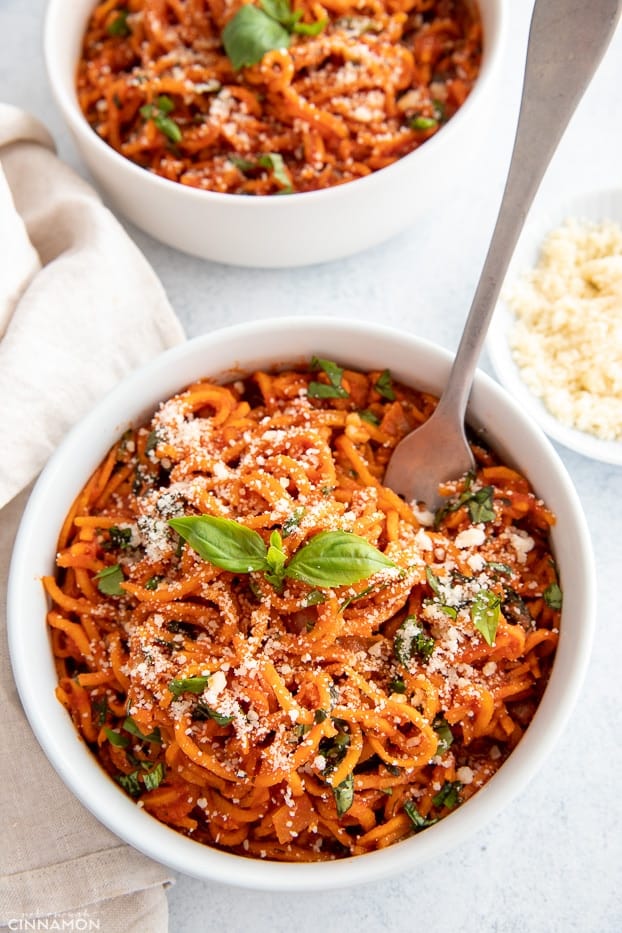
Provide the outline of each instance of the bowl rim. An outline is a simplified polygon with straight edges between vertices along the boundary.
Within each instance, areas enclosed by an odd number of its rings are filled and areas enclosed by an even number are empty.
[[[59,28],[66,32],[66,20],[63,16],[63,8],[68,0],[48,0],[43,26],[43,49],[48,79],[58,106],[74,135],[92,148],[93,152],[113,169],[129,172],[129,177],[153,186],[154,191],[168,192],[179,191],[179,197],[190,203],[220,204],[229,203],[255,211],[269,210],[283,213],[298,209],[302,198],[304,204],[311,206],[332,198],[341,199],[351,197],[353,183],[356,191],[370,192],[402,171],[412,157],[419,153],[418,160],[434,160],[437,148],[450,141],[490,86],[500,66],[508,30],[508,13],[504,0],[487,0],[494,5],[495,31],[490,45],[484,38],[482,62],[479,75],[467,99],[452,118],[433,136],[415,150],[387,166],[344,184],[306,192],[294,192],[286,197],[277,198],[249,197],[245,195],[219,192],[183,185],[143,169],[116,151],[92,130],[81,112],[73,86],[69,87],[63,76],[63,63],[59,58],[56,38]],[[474,0],[479,8],[480,0]]]
[[[535,463],[535,452],[555,478],[555,487],[569,505],[574,549],[581,569],[578,598],[571,610],[583,620],[572,641],[561,638],[555,665],[543,697],[531,725],[498,773],[472,798],[429,830],[380,851],[329,862],[294,864],[248,859],[200,845],[162,824],[137,807],[101,768],[79,736],[61,704],[43,691],[42,680],[50,681],[51,651],[33,652],[33,639],[41,641],[46,618],[28,623],[28,598],[45,607],[39,572],[33,572],[32,553],[41,537],[41,524],[65,471],[90,434],[114,430],[120,435],[123,425],[144,416],[143,397],[148,397],[151,412],[166,395],[166,380],[181,389],[185,383],[180,367],[209,353],[232,364],[220,372],[239,373],[231,354],[236,341],[254,348],[261,339],[284,333],[286,342],[305,342],[307,360],[313,345],[343,342],[338,358],[347,363],[347,349],[356,337],[365,341],[365,355],[377,359],[389,344],[398,352],[429,357],[435,368],[447,373],[453,355],[432,342],[382,325],[324,317],[274,318],[227,327],[196,338],[162,353],[127,377],[69,432],[42,472],[30,496],[17,534],[9,575],[7,611],[10,656],[21,702],[34,732],[47,757],[70,790],[112,832],[153,859],[196,878],[253,889],[278,891],[327,890],[382,879],[427,861],[456,846],[495,816],[534,776],[564,728],[576,701],[588,664],[595,620],[595,573],[586,521],[577,493],[557,453],[537,425],[533,424],[507,392],[482,371],[477,372],[472,397],[477,405],[495,404],[525,428]],[[107,435],[89,455],[96,465],[109,447]],[[56,547],[52,545],[46,559],[49,573]],[[71,502],[79,485],[71,481]],[[204,372],[205,378],[216,374],[213,366]],[[301,355],[293,350],[284,364]],[[88,476],[88,463],[77,471]],[[532,726],[542,720],[545,731]],[[54,544],[60,523],[53,528]],[[354,348],[352,357],[364,355]]]

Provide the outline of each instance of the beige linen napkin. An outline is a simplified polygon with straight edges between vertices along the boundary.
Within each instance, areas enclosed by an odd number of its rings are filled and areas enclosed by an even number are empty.
[[[0,709],[0,830],[0,926],[24,930],[28,918],[49,916],[49,929],[99,929],[108,933],[158,933],[167,929],[165,886],[171,873],[127,846],[97,822],[67,790],[45,758],[24,718],[11,674],[6,643],[6,583],[11,549],[26,497],[25,490],[69,427],[127,372],[185,336],[159,282],[146,260],[90,187],[57,159],[49,133],[37,121],[15,108],[0,103],[0,443]]]

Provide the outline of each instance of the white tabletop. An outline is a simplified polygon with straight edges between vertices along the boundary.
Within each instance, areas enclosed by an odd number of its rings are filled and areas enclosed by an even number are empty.
[[[622,468],[596,462],[557,447],[582,499],[593,539],[599,579],[598,623],[592,660],[582,694],[565,734],[536,778],[509,808],[456,851],[389,881],[320,895],[270,894],[241,890],[180,877],[169,895],[172,933],[206,930],[222,933],[299,933],[437,931],[457,930],[461,933],[573,933],[622,931],[622,816],[620,778],[622,771],[622,651],[620,577],[622,570]],[[161,278],[189,336],[248,319],[327,312],[345,318],[376,320],[428,337],[451,349],[455,348],[481,266],[499,202],[516,119],[531,0],[507,0],[510,34],[495,115],[479,164],[471,168],[472,186],[452,203],[445,203],[439,191],[439,213],[387,243],[348,260],[297,270],[248,270],[209,263],[177,253],[131,227],[127,228]],[[551,165],[533,208],[539,210],[574,192],[622,184],[622,25],[579,107]],[[85,174],[52,100],[40,51],[45,0],[2,0],[0,7],[0,99],[27,108],[46,123],[56,138],[61,157]]]

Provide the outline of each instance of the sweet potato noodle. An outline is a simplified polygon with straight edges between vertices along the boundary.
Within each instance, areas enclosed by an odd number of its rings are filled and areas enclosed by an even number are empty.
[[[561,595],[548,537],[554,518],[523,477],[474,443],[478,471],[446,486],[447,504],[436,517],[407,504],[381,483],[386,463],[399,438],[430,415],[437,400],[392,381],[389,372],[355,373],[327,360],[313,360],[309,371],[263,372],[225,386],[200,381],[162,405],[148,424],[124,433],[78,495],[60,534],[56,574],[43,581],[53,605],[48,617],[59,680],[57,694],[103,768],[150,814],[196,841],[247,856],[293,861],[331,859],[369,852],[410,836],[451,812],[487,782],[522,738],[547,682],[557,642]],[[228,530],[220,545],[227,561],[242,546],[243,562],[236,571],[216,566],[173,528],[205,522]],[[360,538],[372,560],[357,583],[336,585],[330,574],[349,573],[360,558]],[[304,548],[317,552],[299,574]],[[271,573],[261,564],[268,553]]]
[[[79,103],[90,125],[115,150],[154,173],[189,186],[227,193],[266,194],[310,191],[351,181],[388,165],[420,146],[464,103],[479,72],[482,43],[481,20],[472,0],[294,0],[292,10],[288,0],[258,0],[251,21],[235,29],[228,58],[220,36],[245,4],[238,0],[106,0],[97,5],[88,23],[77,75]],[[237,45],[242,61],[249,42],[262,41],[267,34],[274,44],[289,43],[289,47],[268,48],[253,65],[240,66],[234,53]]]

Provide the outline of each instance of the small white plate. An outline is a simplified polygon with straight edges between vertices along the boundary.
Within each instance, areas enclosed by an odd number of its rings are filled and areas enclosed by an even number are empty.
[[[593,222],[612,221],[622,226],[622,188],[581,194],[569,199],[529,220],[521,236],[508,270],[500,299],[494,314],[487,339],[486,347],[497,378],[521,405],[552,439],[586,456],[609,463],[622,465],[622,442],[601,440],[595,436],[563,424],[551,414],[540,399],[535,396],[523,381],[510,349],[510,334],[514,324],[514,315],[502,297],[511,285],[536,265],[542,244],[548,233],[561,225],[569,218]]]

